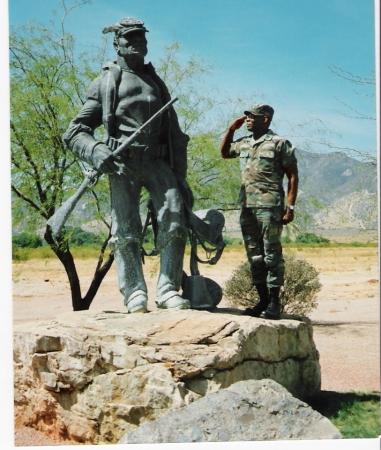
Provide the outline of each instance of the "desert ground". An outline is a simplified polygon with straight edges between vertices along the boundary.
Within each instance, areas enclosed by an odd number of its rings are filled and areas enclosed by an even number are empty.
[[[309,316],[314,325],[314,341],[319,352],[322,377],[322,390],[343,392],[347,391],[380,392],[379,290],[378,249],[373,247],[325,247],[320,248],[286,248],[285,251],[307,261],[314,266],[319,273],[319,279],[323,286],[318,295],[318,306]],[[46,319],[71,310],[70,290],[65,271],[57,259],[38,260],[34,259],[13,264],[13,315],[15,323],[40,319]],[[214,280],[223,287],[235,269],[245,260],[244,249],[238,248],[232,250],[228,248],[216,266],[199,265],[201,274]],[[117,288],[117,276],[114,264],[106,277],[90,308],[94,310],[124,310],[123,299]],[[155,288],[158,265],[158,258],[147,258],[144,266],[149,294],[149,310],[155,310]],[[85,292],[91,280],[96,263],[95,259],[83,259],[76,262],[83,290]],[[38,437],[29,430],[16,430],[16,445],[50,445],[43,436]],[[189,258],[186,257],[184,268],[189,273]],[[230,306],[224,297],[219,306],[224,307]]]

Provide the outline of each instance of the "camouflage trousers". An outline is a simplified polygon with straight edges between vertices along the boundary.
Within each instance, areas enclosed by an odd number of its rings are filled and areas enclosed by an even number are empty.
[[[248,259],[251,269],[253,284],[266,284],[269,288],[274,287],[283,286],[284,282],[284,263],[281,242],[283,208],[274,208],[268,209],[243,207],[240,218],[241,229]]]

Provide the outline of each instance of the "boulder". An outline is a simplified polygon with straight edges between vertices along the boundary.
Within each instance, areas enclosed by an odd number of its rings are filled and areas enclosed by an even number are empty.
[[[178,411],[173,411],[153,422],[146,422],[140,428],[127,434],[120,440],[119,444],[187,443],[194,442],[217,442],[269,440],[304,439],[312,440],[321,439],[340,439],[341,435],[335,426],[326,418],[319,413],[313,410],[305,403],[295,398],[284,388],[273,380],[253,380],[237,382],[230,387],[211,394]]]
[[[168,412],[181,408],[208,394],[230,386],[238,381],[264,378],[276,381],[301,400],[318,393],[320,389],[320,369],[317,351],[313,342],[311,322],[306,318],[286,315],[279,322],[242,316],[235,310],[218,309],[214,312],[191,310],[160,310],[146,314],[129,314],[117,311],[88,311],[65,313],[51,320],[18,324],[14,326],[14,348],[15,414],[16,426],[23,425],[32,426],[55,437],[83,443],[116,443],[125,434],[133,431],[145,422],[156,420]]]

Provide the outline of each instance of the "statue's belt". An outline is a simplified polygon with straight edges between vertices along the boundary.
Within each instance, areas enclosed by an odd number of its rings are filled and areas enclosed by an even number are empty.
[[[143,158],[152,159],[165,158],[168,154],[168,145],[166,144],[158,145],[160,144],[151,144],[147,145],[141,144],[135,142],[122,153],[121,157],[136,158],[136,159]],[[110,137],[107,144],[112,151],[115,151],[122,143],[126,139],[117,139]]]

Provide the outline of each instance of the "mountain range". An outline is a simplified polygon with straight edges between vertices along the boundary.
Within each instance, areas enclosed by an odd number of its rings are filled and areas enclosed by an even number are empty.
[[[377,169],[375,165],[366,164],[351,157],[342,152],[338,152],[323,154],[312,153],[301,150],[296,151],[299,170],[299,191],[297,204],[310,214],[318,228],[325,229],[341,229],[345,228],[367,230],[377,230]]]

